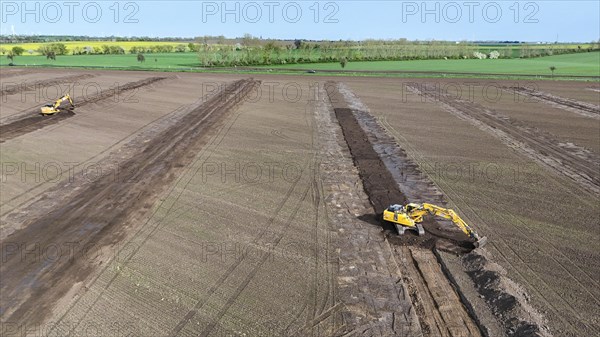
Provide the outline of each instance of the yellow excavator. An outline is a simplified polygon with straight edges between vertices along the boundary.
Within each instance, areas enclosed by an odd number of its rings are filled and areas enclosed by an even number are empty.
[[[427,203],[420,204],[416,203],[411,203],[404,205],[390,205],[383,213],[383,220],[394,223],[400,235],[407,229],[417,230],[418,235],[424,235],[425,231],[421,223],[423,220],[423,216],[428,214],[450,220],[466,234],[475,241],[475,247],[482,247],[487,241],[487,237],[481,237],[463,220],[452,209],[448,209]]]
[[[41,107],[41,114],[45,116],[52,115],[53,115],[61,111],[62,111],[60,107],[63,102],[67,101],[70,103],[70,107],[73,108],[75,107],[74,103],[69,94],[67,93],[62,97],[55,101],[55,103]]]

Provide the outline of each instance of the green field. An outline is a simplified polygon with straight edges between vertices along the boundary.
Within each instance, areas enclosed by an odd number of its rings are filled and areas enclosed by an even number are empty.
[[[385,72],[390,71],[411,71],[445,73],[478,73],[507,74],[550,75],[549,66],[556,67],[555,76],[600,76],[600,52],[585,52],[587,53],[568,54],[526,59],[492,59],[439,60],[387,61],[349,62],[343,70],[339,63],[315,63],[276,65],[257,67],[261,71],[279,71],[324,70],[351,73],[357,71]],[[197,53],[168,53],[146,54],[146,61],[141,63],[136,60],[136,55],[129,54],[119,55],[73,55],[57,56],[55,60],[49,60],[42,56],[30,55],[16,56],[14,62],[16,66],[75,67],[105,68],[137,70],[198,71],[205,69],[200,67],[200,61]],[[6,66],[10,60],[3,56],[0,60],[0,65]]]
[[[161,70],[179,68],[199,67],[199,61],[197,53],[167,53],[145,54],[146,61],[142,63],[138,62],[135,54],[107,55],[65,55],[57,56],[55,60],[49,60],[43,56],[36,55],[20,56],[16,56],[13,63],[19,66],[35,66],[58,67],[80,67],[129,69],[134,70],[138,69],[149,70],[153,70],[157,69]],[[0,58],[0,65],[7,65],[10,61],[5,57]]]
[[[458,60],[428,60],[394,61],[358,62],[349,62],[343,70],[348,71],[373,71],[377,72],[394,71],[421,71],[442,72],[512,74],[551,75],[550,66],[556,67],[555,76],[600,76],[600,52],[590,52],[588,53],[568,54],[526,59],[498,59],[494,60],[488,59],[480,60],[476,59]],[[333,70],[338,71],[342,70],[340,63],[316,63],[314,64],[295,64],[264,67],[275,69],[279,68],[292,69]]]

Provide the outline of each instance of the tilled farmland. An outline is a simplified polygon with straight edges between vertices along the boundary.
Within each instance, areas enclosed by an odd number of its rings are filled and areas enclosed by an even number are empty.
[[[468,85],[457,80],[416,80],[217,74],[162,74],[142,72],[42,70],[39,74],[12,69],[1,72],[3,105],[0,114],[2,180],[0,202],[2,257],[0,278],[2,335],[11,336],[437,336],[577,336],[598,334],[600,325],[594,313],[600,310],[597,207],[600,173],[598,107],[589,83],[541,82],[526,86],[509,82],[469,81],[468,89],[495,88],[506,95],[494,100],[476,94],[468,99],[437,90],[441,87]],[[381,221],[381,214],[389,204],[430,203],[454,209],[482,235],[489,236],[489,243],[480,249],[450,221],[425,217],[423,237],[410,230],[400,236],[393,225]],[[39,108],[64,94],[67,86],[76,106],[52,116],[39,116]]]

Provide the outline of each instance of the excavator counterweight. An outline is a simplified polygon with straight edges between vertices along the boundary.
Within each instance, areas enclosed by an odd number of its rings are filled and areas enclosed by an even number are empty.
[[[421,224],[423,220],[424,215],[430,215],[450,220],[474,241],[475,247],[480,247],[486,244],[488,238],[479,236],[454,210],[444,208],[428,203],[419,204],[415,203],[411,203],[404,205],[390,205],[383,213],[383,220],[394,223],[400,235],[402,235],[406,229],[416,230],[419,235],[423,235],[425,232]]]

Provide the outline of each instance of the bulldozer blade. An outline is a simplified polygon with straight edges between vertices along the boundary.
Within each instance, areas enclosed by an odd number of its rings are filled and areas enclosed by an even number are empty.
[[[474,244],[474,246],[477,248],[482,247],[487,244],[488,238],[486,237],[480,237]]]

